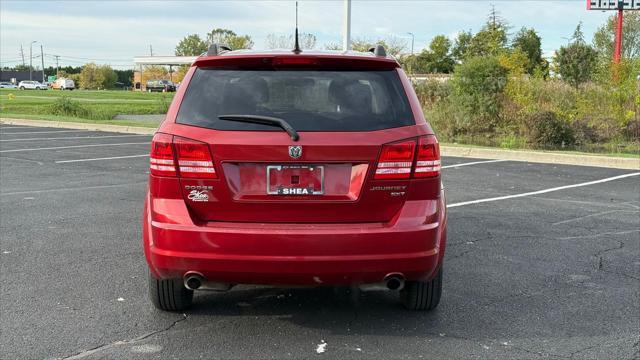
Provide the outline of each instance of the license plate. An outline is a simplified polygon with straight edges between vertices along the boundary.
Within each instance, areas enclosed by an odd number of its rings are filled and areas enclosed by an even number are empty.
[[[311,195],[322,195],[324,192],[324,166],[312,165],[268,165],[266,174],[267,178],[267,194],[272,195],[298,196]]]

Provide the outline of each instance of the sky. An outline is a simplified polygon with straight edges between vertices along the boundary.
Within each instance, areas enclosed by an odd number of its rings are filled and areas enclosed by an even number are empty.
[[[133,0],[69,1],[0,0],[0,66],[13,66],[22,62],[20,48],[22,44],[26,63],[29,58],[29,45],[33,40],[33,62],[40,64],[40,45],[44,50],[45,66],[55,65],[54,55],[59,55],[60,65],[78,66],[90,61],[109,64],[117,68],[131,68],[134,56],[149,55],[151,45],[154,55],[173,55],[176,44],[189,33],[203,36],[213,28],[227,28],[243,35],[250,35],[255,42],[254,49],[264,49],[267,34],[287,35],[293,32],[295,17],[295,2],[291,0],[269,1],[246,0],[228,1],[185,0],[181,1],[137,1]],[[582,22],[586,38],[590,40],[597,29],[612,12],[586,11],[586,0],[496,0],[490,1],[476,0],[434,1],[352,0],[352,37],[373,40],[390,36],[405,39],[410,52],[411,37],[408,32],[415,34],[415,52],[421,51],[438,33],[453,38],[462,30],[478,31],[486,21],[492,4],[514,33],[522,27],[535,28],[543,40],[543,52],[548,56],[568,41],[578,23]],[[341,43],[343,12],[343,0],[299,0],[299,31],[316,34],[319,49],[327,43]]]

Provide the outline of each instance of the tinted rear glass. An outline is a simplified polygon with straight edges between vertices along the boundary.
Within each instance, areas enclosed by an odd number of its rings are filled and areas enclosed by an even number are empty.
[[[411,109],[397,72],[393,70],[369,71],[282,70],[237,70],[197,69],[190,82],[177,116],[178,123],[221,130],[246,130],[283,131],[279,128],[266,125],[219,120],[219,115],[255,115],[277,117],[286,120],[298,131],[369,131],[406,126],[415,124]]]

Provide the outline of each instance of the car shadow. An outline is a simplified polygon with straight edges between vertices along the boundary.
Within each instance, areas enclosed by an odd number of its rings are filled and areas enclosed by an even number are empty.
[[[384,290],[378,291],[362,291],[345,287],[292,288],[255,287],[244,286],[235,288],[226,293],[220,293],[200,291],[195,294],[193,307],[186,313],[190,316],[207,317],[227,316],[259,318],[275,317],[299,326],[330,331],[334,335],[370,334],[375,335],[396,335],[400,336],[423,335],[427,333],[438,334],[438,328],[446,322],[438,309],[431,312],[410,311],[403,308],[399,299],[398,292]]]

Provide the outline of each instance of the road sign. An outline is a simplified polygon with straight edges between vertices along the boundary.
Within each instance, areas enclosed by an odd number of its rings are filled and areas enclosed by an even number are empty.
[[[640,0],[587,0],[587,9],[590,10],[640,10]]]

